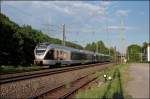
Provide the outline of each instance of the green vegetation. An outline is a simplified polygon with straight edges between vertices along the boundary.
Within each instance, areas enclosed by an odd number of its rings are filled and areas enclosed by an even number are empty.
[[[10,73],[16,73],[23,72],[32,71],[41,70],[41,67],[39,66],[26,66],[28,67],[19,66],[15,67],[17,66],[1,66],[0,69],[1,74]]]
[[[107,99],[111,98],[115,99],[122,98],[132,98],[130,97],[129,97],[125,89],[126,87],[127,82],[129,79],[128,68],[128,64],[122,64],[124,65],[120,65],[113,67],[111,67],[106,70],[105,70],[105,72],[107,75],[112,77],[112,80],[110,80],[105,83],[103,83],[100,87],[95,85],[94,84],[91,88],[84,91],[80,92],[76,95],[76,98],[97,98],[101,99],[102,98],[104,99],[109,98]],[[103,73],[104,71],[102,71],[99,73],[99,77],[98,79],[102,80],[102,78],[104,79],[102,74],[105,74]]]
[[[146,56],[147,58],[147,49],[148,43],[144,42],[142,46],[135,44],[128,46],[127,53],[129,61],[130,62],[146,62],[147,60]]]
[[[128,47],[129,52],[128,50],[129,55],[129,59],[131,59],[128,61],[133,62],[140,62],[141,60],[140,54],[141,52],[141,47],[138,45],[132,45]]]
[[[4,14],[0,13],[0,23],[1,27],[0,34],[1,32],[0,41],[0,65],[24,65],[22,66],[33,63],[34,58],[34,54],[33,52],[36,45],[40,42],[47,42],[55,44],[61,44],[61,40],[54,38],[52,38],[38,30],[33,29],[31,26],[27,25],[20,26],[14,22],[12,21],[7,17]],[[82,46],[70,42],[66,42],[66,45],[72,47],[80,49],[82,49]]]
[[[107,48],[106,47],[102,41],[97,41],[99,42],[94,42],[90,44],[86,44],[88,45],[84,48],[87,49],[85,50],[96,51],[96,47],[98,51],[100,53],[108,54],[109,53],[109,49]]]
[[[9,19],[8,17],[1,13],[0,14],[0,22],[1,26],[0,47],[0,65],[11,65],[15,66],[20,65],[24,66],[25,65],[29,65],[33,63],[34,58],[34,54],[33,52],[36,45],[40,42],[47,42],[55,44],[61,44],[61,40],[54,38],[50,37],[41,31],[39,30],[33,29],[31,26],[27,25],[20,26],[14,22]],[[108,54],[108,49],[101,40],[100,42],[99,40],[98,44],[99,50],[97,50],[101,53]],[[67,46],[79,49],[83,49],[83,47],[74,43],[68,42],[66,42],[66,46]],[[91,51],[95,51],[95,43],[90,44],[92,45],[89,44],[84,48]],[[114,49],[111,49],[111,53],[115,52],[114,51]]]
[[[95,52],[98,51],[98,53],[108,54],[108,56],[110,52],[111,57],[112,55],[114,60],[116,55],[120,55],[120,53],[116,51],[116,49],[112,47],[110,49],[106,47],[104,43],[102,42],[104,41],[97,41],[99,42],[94,42],[90,44],[90,43],[86,45],[85,49],[91,51]]]
[[[1,32],[0,41],[0,66],[3,65],[12,65],[14,66],[21,65],[23,66],[33,64],[34,57],[34,53],[33,52],[36,45],[41,42],[47,42],[51,44],[61,44],[61,40],[54,38],[50,37],[41,31],[39,30],[34,29],[30,26],[28,25],[24,25],[20,26],[14,22],[9,19],[8,17],[1,13],[0,14],[0,23],[1,27],[0,34]],[[141,51],[145,54],[146,52],[145,48],[147,47],[147,43],[144,43],[143,47],[139,47],[138,45],[132,45],[128,47],[128,51],[130,60],[130,62],[139,62],[140,60],[140,54],[139,54]],[[95,52],[96,50],[97,49],[99,53],[108,54],[109,54],[109,50],[102,41],[97,41],[99,42],[94,42],[90,44],[86,44],[88,45],[84,48],[87,50]],[[67,46],[79,49],[83,49],[83,47],[74,43],[68,42],[66,42],[66,46]],[[115,48],[110,48],[110,55],[115,59],[116,54],[119,55],[119,52],[116,52]],[[141,60],[144,61],[146,60],[145,56],[143,56],[145,57]]]

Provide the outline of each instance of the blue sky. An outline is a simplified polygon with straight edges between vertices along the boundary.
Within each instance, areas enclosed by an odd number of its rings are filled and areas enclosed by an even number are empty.
[[[14,21],[20,25],[26,24],[30,25],[34,28],[42,31],[52,37],[58,38],[62,39],[62,24],[66,24],[66,38],[68,41],[75,42],[83,46],[94,41],[103,40],[107,47],[113,46],[117,46],[118,51],[123,51],[122,47],[123,47],[121,42],[120,40],[120,36],[121,30],[123,30],[125,41],[126,42],[124,42],[126,46],[132,44],[140,44],[140,45],[145,41],[149,42],[149,1],[94,1],[2,1],[1,6],[1,12],[8,16],[10,19]],[[121,24],[121,21],[123,21],[123,24]]]

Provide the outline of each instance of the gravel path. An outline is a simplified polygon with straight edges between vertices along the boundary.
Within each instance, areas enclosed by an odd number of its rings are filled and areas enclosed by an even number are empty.
[[[149,95],[149,64],[130,64],[129,68],[129,72],[130,74],[133,79],[130,81],[129,81],[127,89],[129,93],[130,96],[131,94],[132,98],[148,99],[150,98]]]

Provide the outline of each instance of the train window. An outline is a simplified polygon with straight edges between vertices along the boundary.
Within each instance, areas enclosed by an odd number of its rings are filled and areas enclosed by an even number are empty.
[[[71,59],[74,60],[84,60],[88,59],[88,56],[84,53],[75,52],[71,52]]]
[[[37,47],[37,48],[46,49],[48,45],[44,44],[39,44]]]
[[[54,50],[49,50],[45,57],[45,59],[54,60]]]
[[[63,57],[65,60],[67,58],[67,54],[68,53],[64,52]]]
[[[46,50],[41,50],[37,49],[36,52],[36,54],[41,55],[42,53],[43,55]]]
[[[60,51],[61,56],[63,53],[63,51]]]

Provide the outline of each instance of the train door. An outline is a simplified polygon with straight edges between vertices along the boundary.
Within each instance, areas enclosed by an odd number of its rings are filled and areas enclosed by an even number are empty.
[[[54,58],[55,56],[55,60],[60,61],[58,60],[62,60],[62,56],[63,52],[61,50],[57,49],[55,49],[55,50],[54,54],[55,52]]]
[[[56,49],[56,67],[61,65],[61,54],[59,49]]]
[[[57,49],[56,54],[56,60],[59,60],[59,51]]]

